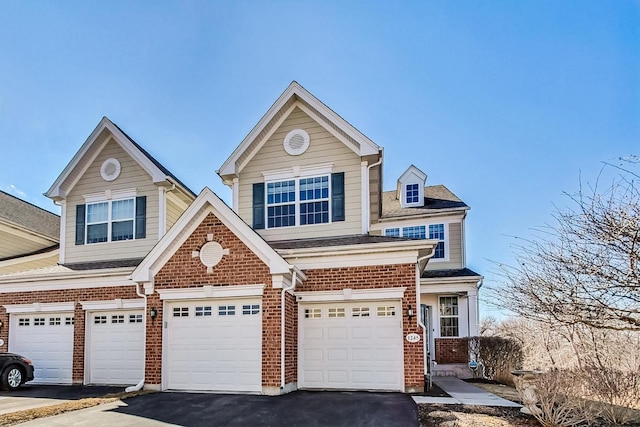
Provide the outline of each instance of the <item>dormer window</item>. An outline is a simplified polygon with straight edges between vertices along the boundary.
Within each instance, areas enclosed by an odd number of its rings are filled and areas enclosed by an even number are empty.
[[[409,184],[405,186],[405,200],[406,204],[415,204],[419,202],[419,184]]]

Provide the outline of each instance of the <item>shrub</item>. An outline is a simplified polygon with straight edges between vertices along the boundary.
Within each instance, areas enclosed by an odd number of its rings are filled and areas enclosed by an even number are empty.
[[[523,361],[523,353],[521,345],[515,340],[498,336],[481,336],[469,338],[469,346],[471,354],[482,368],[481,374],[484,378],[497,381],[502,383],[514,385],[513,378],[510,372],[515,369],[521,369]]]
[[[633,420],[635,413],[633,407],[639,405],[640,399],[640,372],[636,371],[632,372],[625,372],[614,368],[589,366],[584,369],[585,385],[588,393],[593,399],[602,403],[601,408],[601,415],[610,422],[616,425],[620,425],[625,424]]]

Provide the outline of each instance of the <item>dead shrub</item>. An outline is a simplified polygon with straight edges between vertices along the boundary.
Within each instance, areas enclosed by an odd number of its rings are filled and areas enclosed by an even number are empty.
[[[588,393],[592,399],[602,403],[601,408],[601,416],[610,422],[616,425],[621,425],[626,424],[634,420],[637,412],[634,408],[638,409],[640,404],[640,372],[637,371],[629,372],[622,371],[614,368],[590,366],[584,369],[585,385]]]

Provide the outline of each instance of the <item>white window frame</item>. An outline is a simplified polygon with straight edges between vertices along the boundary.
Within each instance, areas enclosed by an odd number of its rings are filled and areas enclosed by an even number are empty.
[[[390,236],[393,237],[406,237],[404,234],[404,229],[410,227],[416,227],[425,226],[425,239],[429,239],[429,226],[434,225],[443,225],[444,229],[444,240],[438,240],[444,243],[444,258],[431,258],[428,263],[447,262],[450,260],[449,245],[450,247],[449,230],[449,225],[451,221],[443,221],[439,222],[425,223],[414,224],[410,223],[400,224],[390,227],[383,228],[383,235],[388,236],[386,231],[398,230],[398,236]]]
[[[136,228],[136,196],[131,197],[126,197],[117,199],[99,200],[93,200],[85,204],[85,244],[91,245],[135,240]],[[113,222],[122,222],[125,221],[132,221],[133,226],[131,239],[119,240],[112,241],[112,226]],[[113,220],[112,215],[112,204],[115,202],[126,201],[131,199],[133,206],[133,213],[132,218]],[[107,224],[107,240],[104,242],[89,242],[89,226],[91,225],[102,224],[106,222]],[[101,204],[106,202],[107,206],[107,220],[105,221],[94,222],[90,223],[89,220],[89,206],[94,205]]]
[[[415,206],[419,204],[420,200],[420,184],[414,182],[404,183],[404,189],[403,193],[404,201],[405,206]],[[415,201],[408,201],[409,191],[409,186],[413,186],[417,187],[416,192],[417,192]],[[424,189],[423,191],[423,198],[424,196]]]
[[[293,227],[309,227],[332,224],[332,198],[331,200],[332,190],[331,173],[322,173],[317,175],[309,175],[290,177],[280,177],[276,179],[265,181],[265,210],[265,229],[281,229]],[[328,193],[327,198],[313,199],[304,201],[300,200],[300,180],[307,179],[322,178],[327,177],[327,189]],[[306,204],[327,201],[328,207],[327,213],[329,221],[311,224],[301,224],[301,205]],[[274,203],[269,204],[268,197],[268,186],[275,183],[288,181],[294,181],[295,197],[293,201]],[[269,208],[284,205],[294,205],[294,225],[282,226],[269,226]]]
[[[442,295],[438,297],[439,328],[440,337],[445,338],[453,338],[460,337],[460,327],[461,329],[460,320],[460,298],[456,295]],[[453,319],[457,319],[457,335],[442,335],[443,328],[443,324],[442,319]],[[457,312],[455,315],[449,314],[443,314],[444,309],[444,305],[442,301],[445,298],[455,298],[456,302],[456,306]]]

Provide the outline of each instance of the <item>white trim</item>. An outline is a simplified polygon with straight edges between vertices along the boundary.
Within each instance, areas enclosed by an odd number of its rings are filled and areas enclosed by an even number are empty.
[[[128,188],[130,189],[114,190],[106,190],[101,192],[88,194],[82,196],[87,204],[94,203],[103,202],[109,200],[115,200],[135,198],[137,196],[138,192],[136,188]]]
[[[445,283],[441,283],[425,284],[424,279],[420,279],[420,295],[441,295],[445,294],[454,295],[460,292],[465,292],[469,293],[477,289],[476,285],[479,280],[465,282]]]
[[[65,200],[62,200],[58,203],[61,207],[60,233],[59,248],[59,264],[65,264],[66,238],[66,225],[67,205]]]
[[[219,286],[207,285],[197,288],[159,289],[157,291],[160,296],[160,300],[165,300],[169,301],[174,300],[197,299],[224,298],[254,297],[263,295],[265,284],[255,284],[251,285],[239,285]]]
[[[232,207],[233,211],[237,213],[239,209],[239,179],[237,178],[233,178],[232,185]]]
[[[341,290],[329,291],[313,291],[295,292],[297,302],[301,304],[308,303],[335,301],[347,301],[370,300],[402,300],[406,287],[398,288],[359,289],[352,289],[346,288]]]
[[[369,230],[370,224],[370,215],[369,186],[369,170],[367,161],[361,161],[361,209],[362,213],[361,218],[361,227],[362,234],[367,234]]]
[[[158,199],[159,203],[158,208],[158,236],[163,236],[166,231],[167,214],[166,191],[165,187],[160,186],[158,189]]]
[[[79,301],[85,311],[107,310],[134,309],[144,308],[144,298],[139,298],[137,299],[120,299],[97,301]]]
[[[324,163],[308,166],[294,166],[289,168],[267,171],[262,172],[265,182],[278,181],[288,179],[301,178],[314,176],[331,174],[333,171],[333,163]]]
[[[418,251],[407,251],[402,253],[396,252],[388,253],[381,257],[382,251],[371,254],[365,253],[360,254],[344,255],[310,256],[304,256],[292,255],[289,260],[302,270],[317,269],[338,268],[378,266],[405,264],[416,264],[418,257]],[[285,255],[285,259],[290,258]]]
[[[258,150],[248,156],[242,163],[238,165],[238,161],[262,131],[289,101],[292,97],[296,97],[313,107],[353,139],[359,145],[357,155],[364,156],[378,153],[381,148],[374,143],[315,97],[294,80],[285,90],[254,127],[251,131],[223,164],[217,172],[220,176],[238,174]],[[269,135],[274,132],[295,107],[301,108],[305,113],[309,114],[309,110],[297,100],[270,130]],[[319,120],[315,117],[319,124],[332,133],[337,133],[331,126],[327,126],[324,120]],[[340,140],[344,142],[344,138],[338,134]],[[353,150],[353,146],[349,143],[349,147]],[[260,143],[257,148],[261,147]]]
[[[102,288],[126,286],[132,286],[135,284],[126,277],[131,270],[129,269],[125,272],[120,271],[110,275],[98,276],[101,272],[97,270],[84,271],[82,276],[78,275],[74,277],[72,274],[59,274],[55,276],[48,274],[40,275],[40,277],[14,278],[13,280],[0,283],[0,294],[29,291],[28,292],[55,290],[83,289],[94,288]],[[28,283],[28,289],[24,284]]]
[[[75,302],[51,303],[37,303],[25,304],[8,304],[3,306],[8,314],[25,313],[52,312],[73,312],[75,308]]]

